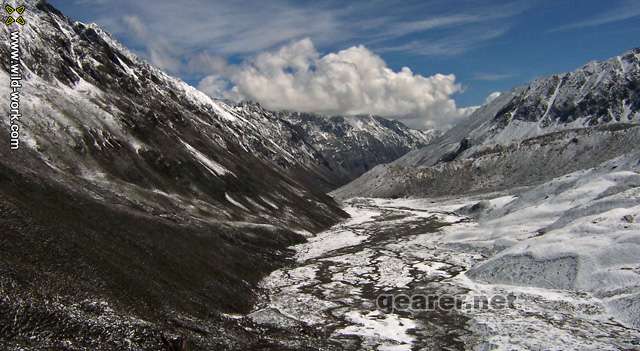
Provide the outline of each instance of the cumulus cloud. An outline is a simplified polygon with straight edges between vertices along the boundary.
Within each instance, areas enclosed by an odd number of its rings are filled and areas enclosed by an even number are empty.
[[[457,107],[451,96],[462,90],[454,75],[437,74],[427,77],[413,73],[407,66],[396,72],[387,66],[383,59],[363,46],[354,46],[338,52],[321,55],[316,49],[310,39],[304,39],[284,46],[275,51],[261,53],[241,65],[226,69],[224,80],[219,74],[206,77],[199,83],[199,89],[215,97],[255,100],[269,109],[314,112],[332,115],[348,115],[371,114],[398,119],[415,128],[446,128],[471,111]]]

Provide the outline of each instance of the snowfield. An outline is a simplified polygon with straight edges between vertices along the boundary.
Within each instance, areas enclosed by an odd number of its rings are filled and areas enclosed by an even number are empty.
[[[458,198],[410,199],[383,199],[355,198],[345,202],[345,209],[353,218],[295,247],[297,261],[294,267],[277,270],[261,283],[270,298],[258,306],[256,313],[263,318],[265,314],[320,328],[345,349],[360,350],[466,349],[471,350],[605,350],[636,349],[640,346],[640,223],[640,153],[633,153],[609,161],[596,168],[573,173],[536,186],[511,191]],[[446,313],[430,311],[393,312],[376,309],[376,297],[383,292],[397,294],[461,294],[469,296],[515,295],[515,307],[503,310],[466,309]]]
[[[443,241],[449,243],[459,243],[497,250],[507,247],[496,255],[470,270],[467,275],[474,280],[487,283],[576,291],[588,293],[601,300],[611,314],[629,327],[640,328],[640,224],[636,222],[640,217],[640,173],[639,154],[635,153],[612,160],[595,169],[568,175],[551,181],[524,192],[514,200],[502,205],[493,206],[481,215],[477,225],[469,228],[448,227],[444,230]]]

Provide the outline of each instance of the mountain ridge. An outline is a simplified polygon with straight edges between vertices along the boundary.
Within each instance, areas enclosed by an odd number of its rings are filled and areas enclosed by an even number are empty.
[[[483,106],[424,148],[412,151],[397,160],[385,165],[381,165],[331,194],[340,198],[359,196],[380,196],[384,197],[450,195],[465,192],[490,191],[533,184],[581,169],[593,167],[602,162],[634,150],[637,144],[640,115],[640,49],[632,49],[619,56],[600,62],[592,62],[572,72],[543,78],[503,94],[488,104]],[[511,174],[508,180],[500,174]]]
[[[24,147],[34,150],[48,167],[90,180],[120,186],[119,180],[158,193],[184,195],[192,190],[168,184],[158,172],[171,172],[173,177],[180,177],[181,168],[196,167],[188,173],[214,176],[218,189],[244,182],[237,176],[248,172],[237,167],[246,158],[256,159],[269,167],[280,168],[279,173],[307,188],[325,201],[330,201],[322,193],[345,183],[367,170],[368,165],[355,170],[336,163],[327,168],[326,156],[316,151],[317,145],[303,140],[291,126],[285,114],[268,111],[255,104],[230,105],[222,101],[215,101],[180,80],[171,77],[136,57],[97,25],[71,21],[47,3],[34,1],[27,3],[32,13],[31,23],[23,30],[25,74],[29,80],[24,90],[24,109],[35,118],[27,118],[22,129]],[[382,146],[373,162],[386,162],[429,140],[419,132],[411,133],[404,127],[401,135],[391,128],[380,138],[370,137]],[[246,199],[248,193],[239,194],[237,199],[230,193],[219,193],[215,202],[220,202],[229,214],[220,219],[232,219],[234,213],[247,217],[243,207],[259,213],[271,207],[267,202],[277,202],[279,195],[261,195],[257,198]],[[311,123],[324,123],[317,115]],[[170,150],[165,147],[175,142],[176,147]],[[2,53],[8,53],[8,47],[1,46]],[[97,118],[77,118],[80,114]],[[363,146],[351,143],[346,148]],[[405,139],[396,143],[398,134]],[[104,174],[117,179],[103,179]],[[189,187],[206,185],[192,183]],[[165,134],[160,141],[158,134]]]

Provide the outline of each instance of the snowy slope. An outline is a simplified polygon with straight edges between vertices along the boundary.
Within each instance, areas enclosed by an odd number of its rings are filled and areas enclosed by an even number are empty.
[[[22,100],[22,147],[20,151],[4,155],[3,160],[14,158],[29,160],[10,163],[11,167],[22,167],[40,172],[43,176],[62,180],[72,187],[91,185],[100,197],[119,197],[128,205],[134,205],[149,213],[165,213],[187,220],[232,220],[255,221],[284,225],[295,224],[307,229],[320,228],[329,223],[341,212],[329,198],[310,190],[290,175],[273,169],[276,155],[295,160],[282,147],[274,143],[275,135],[266,136],[259,132],[263,127],[245,119],[236,113],[233,107],[213,100],[180,80],[171,77],[134,56],[98,27],[70,21],[47,4],[29,1],[30,20],[22,31],[23,68],[25,77]],[[1,32],[3,57],[8,53],[8,31],[4,27]],[[239,207],[225,199],[225,193],[230,193],[245,207]],[[280,210],[272,209],[262,198],[280,204]],[[9,80],[5,67],[0,73],[3,81]],[[2,84],[1,93],[8,96],[8,84]]]
[[[277,166],[274,155],[296,161],[289,151],[259,131],[265,128],[237,113],[235,107],[216,101],[135,57],[98,27],[72,21],[44,2],[28,0],[27,23],[21,30],[22,67],[24,75],[21,103],[22,121],[20,150],[10,151],[8,138],[0,138],[0,309],[0,349],[161,350],[160,334],[182,335],[176,323],[198,317],[209,320],[220,314],[247,311],[256,296],[256,284],[261,276],[285,263],[286,246],[304,240],[297,232],[317,232],[347,216],[332,199]],[[8,29],[4,24],[0,30],[0,95],[9,96]],[[233,326],[216,321],[205,349],[228,349],[234,342]],[[0,106],[2,116],[9,116],[8,103]],[[0,129],[7,130],[8,118],[0,118]]]
[[[640,48],[606,61],[590,63],[573,72],[541,79],[502,95],[476,111],[466,119],[422,149],[416,150],[389,164],[379,166],[334,193],[341,198],[364,195],[369,196],[395,196],[449,194],[476,191],[502,189],[539,182],[576,170],[592,167],[602,162],[635,149],[638,141],[638,124],[640,120]]]
[[[367,115],[345,117],[337,116],[325,118],[314,114],[289,112],[278,113],[298,134],[304,143],[311,146],[319,158],[314,161],[322,164],[320,178],[328,185],[318,184],[320,188],[330,191],[349,182],[377,165],[393,161],[410,151],[429,144],[440,133],[433,130],[414,130],[397,121],[392,121],[379,117]]]
[[[22,150],[5,158],[30,155],[34,163],[25,168],[40,167],[52,177],[59,177],[71,185],[87,183],[99,188],[100,197],[126,195],[126,202],[131,202],[151,213],[162,213],[183,218],[254,221],[287,225],[315,230],[335,220],[335,214],[343,215],[334,202],[322,194],[353,179],[377,164],[392,161],[413,148],[425,145],[433,133],[411,130],[399,123],[372,117],[357,118],[357,128],[347,120],[305,114],[304,123],[292,113],[268,111],[253,103],[232,104],[224,101],[216,101],[178,79],[172,77],[142,61],[97,26],[70,21],[51,6],[28,1],[30,20],[22,33],[25,82],[22,96],[23,124],[21,132]],[[0,49],[4,58],[8,56],[8,31],[3,27]],[[330,143],[318,137],[318,125],[323,127],[322,136],[332,139]],[[9,80],[5,65],[0,74],[2,81]],[[9,95],[8,84],[3,84],[0,93]],[[158,205],[158,198],[170,206]],[[266,201],[279,204],[277,210]],[[225,194],[229,194],[237,203],[232,203]],[[341,138],[345,131],[351,137]]]
[[[635,328],[640,328],[640,230],[638,222],[640,214],[640,153],[635,152],[608,161],[592,169],[575,172],[505,198],[484,201],[470,213],[479,219],[471,224],[446,228],[442,234],[442,241],[448,245],[461,247],[466,246],[478,247],[488,252],[499,252],[473,268],[466,275],[474,280],[484,283],[586,292],[601,300],[611,314]],[[469,206],[459,212],[467,214],[473,206]]]
[[[319,191],[327,192],[347,183],[376,165],[393,161],[409,151],[428,144],[438,133],[432,130],[426,131],[413,130],[398,122],[372,116],[338,117],[328,117],[315,114],[265,110],[259,103],[247,102],[232,104],[222,101],[215,102],[238,118],[244,129],[260,137],[245,144],[254,154]]]

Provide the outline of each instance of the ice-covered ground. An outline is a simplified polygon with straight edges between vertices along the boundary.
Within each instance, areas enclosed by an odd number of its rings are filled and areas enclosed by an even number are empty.
[[[463,244],[501,250],[497,254],[471,269],[467,275],[474,280],[487,283],[567,290],[587,293],[601,300],[607,310],[628,327],[640,328],[640,223],[640,167],[638,153],[610,161],[595,169],[571,174],[551,181],[524,192],[509,202],[491,205],[479,215],[478,221],[465,227],[455,226],[445,228],[442,233],[443,240],[451,244]]]
[[[506,193],[460,198],[423,199],[351,199],[344,205],[353,218],[295,247],[297,261],[290,267],[276,271],[264,280],[262,285],[269,297],[251,317],[259,324],[272,319],[284,327],[301,323],[312,326],[346,350],[437,350],[441,349],[500,350],[613,350],[640,348],[640,223],[640,167],[638,154],[609,161],[596,169],[574,173],[538,186]],[[381,310],[375,305],[379,294],[493,296],[515,296],[515,303],[508,309],[483,309],[400,311]]]

